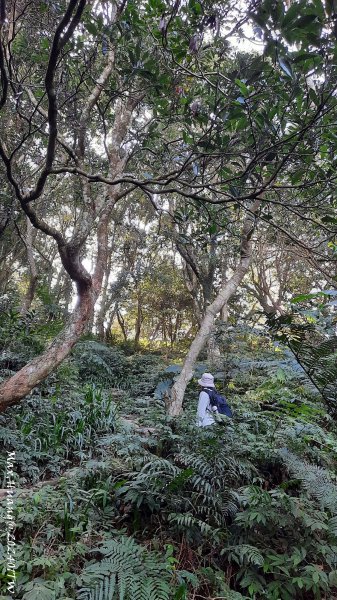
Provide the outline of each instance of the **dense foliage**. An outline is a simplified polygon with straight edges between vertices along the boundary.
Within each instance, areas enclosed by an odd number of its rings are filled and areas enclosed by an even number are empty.
[[[234,411],[234,418],[205,432],[194,427],[197,392],[196,382],[191,385],[186,396],[185,415],[178,421],[166,417],[163,402],[152,397],[156,387],[176,371],[157,354],[141,353],[126,355],[122,350],[87,339],[77,346],[71,358],[18,408],[14,407],[1,417],[2,463],[4,468],[7,450],[16,450],[17,492],[15,503],[17,550],[17,598],[28,600],[120,598],[150,600],[211,598],[289,600],[332,599],[337,589],[337,494],[336,475],[337,434],[335,421],[327,415],[317,390],[286,346],[272,340],[267,332],[244,326],[232,328],[223,348],[223,369],[217,373],[219,387],[224,387]],[[13,348],[10,363],[4,359],[1,372],[20,367]],[[6,579],[2,579],[2,598],[6,598]]]
[[[249,292],[265,310],[281,311],[289,292],[308,293],[313,285],[329,290],[336,257],[335,177],[336,59],[335,6],[329,1],[286,1],[166,2],[161,0],[114,2],[78,0],[51,2],[38,1],[17,7],[15,0],[7,2],[0,20],[0,105],[1,117],[0,170],[4,180],[0,216],[1,250],[0,295],[10,297],[22,316],[41,302],[49,310],[49,319],[63,321],[64,328],[56,329],[54,345],[13,380],[0,385],[0,411],[23,398],[65,358],[85,331],[94,329],[103,341],[120,337],[138,347],[142,339],[176,345],[182,336],[190,343],[199,328],[204,345],[213,323],[203,324],[206,315],[212,320],[235,293],[249,269],[253,270]],[[179,381],[178,407],[180,411],[184,389]],[[73,283],[78,293],[74,307]],[[288,275],[295,266],[296,278]],[[192,371],[186,366],[187,380]]]
[[[0,533],[0,595],[8,600],[153,600],[337,600],[337,401],[336,272],[337,6],[335,0],[145,0],[0,0],[0,425],[1,513],[6,527]],[[214,373],[218,388],[227,395],[234,414],[209,428],[196,428],[197,379],[206,371]],[[8,558],[13,545],[16,551],[13,569]],[[7,490],[10,471],[16,491]]]

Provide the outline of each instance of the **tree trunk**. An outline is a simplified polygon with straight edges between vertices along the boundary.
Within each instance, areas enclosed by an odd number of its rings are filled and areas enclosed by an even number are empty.
[[[107,313],[112,302],[112,299],[108,297],[109,283],[109,278],[111,270],[112,254],[112,249],[110,248],[108,252],[107,263],[104,275],[104,281],[102,287],[100,301],[100,308],[96,317],[96,328],[99,339],[103,342],[106,340],[106,331],[104,325]],[[106,242],[108,245],[108,237]]]
[[[210,364],[216,366],[221,358],[221,353],[220,348],[215,337],[215,331],[213,327],[212,330],[209,335],[207,342],[207,359]]]
[[[228,306],[226,303],[222,308],[220,312],[221,318],[221,320],[223,323],[227,323],[228,321]]]
[[[58,136],[57,117],[56,70],[63,47],[71,37],[81,18],[86,2],[81,0],[77,7],[77,2],[70,2],[66,12],[59,24],[52,42],[51,52],[45,79],[45,85],[48,98],[48,113],[40,107],[32,92],[27,92],[34,107],[48,121],[49,129],[47,149],[44,162],[34,187],[25,194],[20,188],[20,184],[12,170],[11,158],[7,156],[7,151],[1,145],[1,160],[6,165],[7,177],[14,189],[22,210],[29,218],[34,227],[56,241],[62,264],[72,281],[77,285],[78,301],[74,311],[63,331],[58,335],[42,354],[31,361],[16,374],[0,384],[0,412],[17,403],[42,381],[64,360],[93,319],[94,307],[102,286],[103,277],[107,262],[108,248],[108,229],[112,211],[119,197],[120,185],[109,187],[107,195],[96,197],[97,206],[93,200],[89,181],[84,177],[82,181],[83,206],[81,216],[76,221],[71,239],[67,241],[62,231],[44,221],[43,214],[33,208],[32,201],[41,196],[55,160]],[[122,158],[120,151],[127,137],[135,109],[142,97],[142,93],[130,93],[126,99],[118,98],[115,104],[115,116],[111,131],[109,143],[106,147],[109,163],[109,176],[113,178],[121,176],[129,157],[126,151]],[[84,169],[86,162],[87,135],[91,125],[90,116],[101,95],[114,69],[115,49],[111,48],[107,56],[107,61],[82,106],[80,124],[77,132],[74,151],[70,149],[77,167]],[[92,278],[82,265],[81,257],[95,221],[97,224],[97,249],[94,273]],[[120,13],[114,5],[110,23],[112,24]],[[2,75],[8,76],[3,68]]]
[[[252,243],[251,239],[255,228],[255,222],[258,209],[261,201],[258,198],[254,203],[250,212],[246,218],[243,226],[241,240],[240,261],[238,266],[232,277],[221,287],[214,301],[207,307],[199,330],[191,345],[190,349],[187,355],[181,372],[171,390],[171,395],[166,401],[167,411],[170,416],[177,416],[181,414],[184,395],[187,386],[193,375],[193,368],[199,354],[204,347],[212,330],[215,318],[222,308],[235,293],[238,287],[248,270],[250,265],[252,252]]]
[[[135,348],[138,348],[140,339],[141,331],[141,327],[143,318],[142,311],[141,300],[138,294],[137,303],[137,314],[135,328],[135,336],[134,340]]]
[[[101,342],[105,342],[105,331],[104,322],[106,314],[106,305],[104,304],[104,300],[102,297],[102,303],[96,318],[96,325],[95,325],[98,337]]]
[[[202,317],[202,308],[198,298],[198,280],[195,274],[186,262],[183,272],[185,283],[187,288],[191,295],[194,308],[194,313],[199,326],[201,325]],[[185,258],[181,255],[183,259]]]
[[[64,360],[80,337],[85,331],[93,311],[96,297],[91,286],[89,284],[86,288],[82,288],[79,292],[78,302],[71,318],[64,329],[53,341],[42,354],[32,360],[13,376],[0,385],[0,412],[4,411],[10,406],[15,404],[31,392],[30,391],[42,381]]]
[[[24,315],[28,312],[30,308],[35,295],[38,279],[38,275],[33,250],[33,227],[28,217],[26,217],[26,235],[24,241],[26,248],[28,262],[30,275],[28,288],[25,294],[20,310],[20,314]]]
[[[233,296],[237,288],[247,271],[249,264],[249,259],[247,258],[245,267],[241,264],[236,271],[233,276],[220,291],[212,304],[207,307],[205,315],[203,319],[199,330],[191,345],[190,349],[186,357],[182,370],[173,387],[171,393],[171,397],[167,403],[168,414],[174,417],[182,413],[182,406],[185,390],[193,375],[193,367],[201,351],[204,347],[209,337],[213,327],[215,318],[217,314],[225,303]]]
[[[121,329],[123,336],[125,342],[127,342],[127,332],[125,327],[125,323],[123,317],[118,308],[117,308],[116,312],[117,320]]]
[[[155,341],[156,337],[156,336],[161,328],[161,324],[160,322],[156,324],[156,325],[149,336],[149,341]]]
[[[71,313],[70,312],[69,307],[70,307],[73,293],[73,283],[71,279],[68,275],[69,274],[65,274],[65,281],[63,289],[64,301],[64,305],[65,311],[67,315]]]
[[[105,329],[104,336],[104,342],[108,343],[111,342],[112,338],[112,329],[114,320],[116,316],[117,307],[115,303],[114,307],[110,309],[109,318]]]
[[[207,344],[207,358],[208,362],[218,370],[221,366],[223,360],[219,344],[215,336],[215,330],[213,327],[213,331],[210,334]],[[228,319],[228,304],[226,303],[220,308],[220,318],[223,323],[227,323]]]

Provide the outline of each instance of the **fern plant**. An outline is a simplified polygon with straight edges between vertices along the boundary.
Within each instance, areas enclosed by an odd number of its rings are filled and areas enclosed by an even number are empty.
[[[135,517],[134,524],[139,521],[146,520],[149,514],[153,515],[154,522],[166,523],[175,535],[184,535],[192,543],[201,544],[212,540],[218,545],[225,534],[227,521],[229,522],[237,512],[238,503],[235,489],[241,484],[248,481],[256,474],[256,470],[247,458],[239,455],[233,456],[230,446],[224,446],[222,432],[214,431],[214,435],[207,439],[203,431],[197,432],[194,428],[190,440],[185,432],[184,439],[177,435],[170,437],[165,429],[160,439],[162,445],[171,438],[171,451],[168,458],[160,458],[149,453],[143,456],[143,465],[139,465],[136,472],[116,490],[116,495],[125,505],[129,506],[129,513]]]
[[[331,478],[327,470],[319,466],[311,464],[285,449],[281,449],[279,452],[290,473],[299,480],[301,484],[308,494],[316,499],[323,510],[328,509],[333,515],[337,515],[337,485],[331,481]]]
[[[298,310],[280,317],[270,316],[269,323],[271,331],[275,338],[287,344],[294,356],[305,372],[309,381],[319,392],[332,413],[337,413],[337,337],[334,329],[329,322],[329,318],[318,309],[312,312],[308,320],[306,310]]]
[[[129,370],[128,363],[124,354],[118,349],[107,346],[94,340],[85,340],[78,343],[73,351],[73,359],[78,366],[80,378],[85,381],[90,382],[98,382],[107,386],[114,384],[116,378],[118,383],[122,373],[126,374]]]
[[[82,586],[78,591],[77,600],[170,600],[174,583],[174,570],[170,562],[164,561],[162,556],[158,552],[150,551],[136,543],[133,538],[123,537],[117,540],[110,540],[94,550],[103,556],[101,561],[90,564],[81,572],[80,579]]]

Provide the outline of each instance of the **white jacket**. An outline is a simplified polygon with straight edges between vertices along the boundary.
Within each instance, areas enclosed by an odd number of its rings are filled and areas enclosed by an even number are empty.
[[[204,391],[200,391],[197,412],[197,421],[196,425],[200,427],[211,425],[215,423],[215,419],[210,411],[211,408],[209,395]]]

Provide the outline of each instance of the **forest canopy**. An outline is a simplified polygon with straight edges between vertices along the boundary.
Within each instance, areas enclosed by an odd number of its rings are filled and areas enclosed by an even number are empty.
[[[184,388],[192,373],[191,369],[212,328],[215,317],[230,300],[246,274],[257,251],[255,241],[264,238],[273,251],[293,252],[310,273],[330,284],[334,269],[336,224],[334,186],[335,53],[334,4],[299,2],[207,3],[126,3],[84,2],[64,3],[7,3],[3,6],[1,58],[2,110],[2,136],[0,150],[4,180],[1,225],[3,232],[3,292],[14,268],[26,279],[26,291],[21,290],[20,313],[28,312],[41,286],[68,313],[73,305],[73,285],[77,287],[78,301],[66,326],[40,358],[0,387],[1,404],[3,408],[20,400],[68,355],[75,342],[96,321],[101,335],[111,334],[111,325],[116,317],[125,338],[125,309],[120,309],[113,297],[123,297],[130,279],[139,289],[139,263],[153,260],[136,256],[137,236],[159,240],[162,254],[175,253],[195,307],[200,339],[188,355],[181,379],[172,392],[172,412],[180,412]],[[139,290],[134,342],[140,341],[141,295]],[[115,278],[111,294],[111,272]]]

